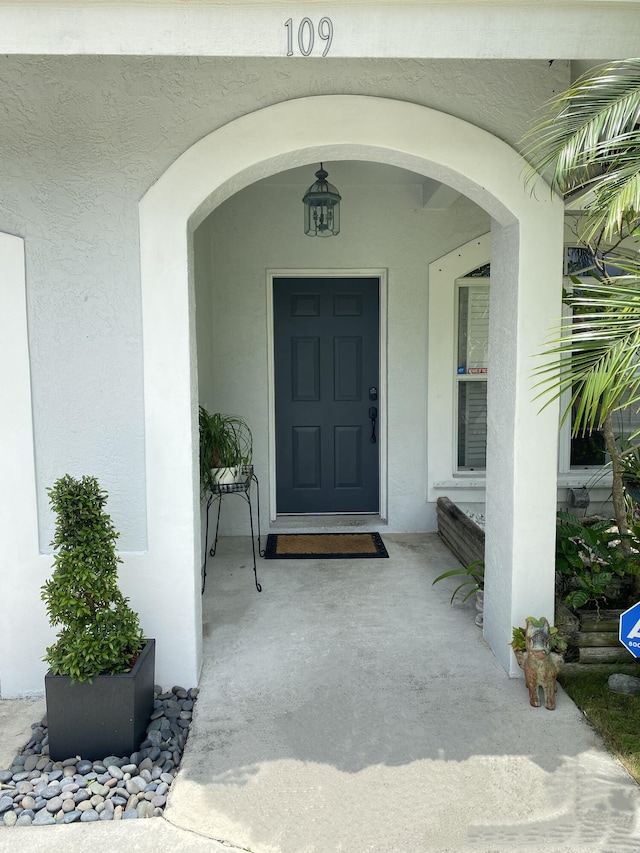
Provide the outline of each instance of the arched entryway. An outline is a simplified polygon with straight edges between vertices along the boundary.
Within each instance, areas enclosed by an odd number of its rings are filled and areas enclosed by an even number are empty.
[[[159,580],[172,588],[171,610],[184,627],[179,640],[173,639],[162,670],[182,672],[185,679],[197,677],[201,658],[196,374],[191,234],[204,217],[238,190],[285,169],[329,159],[355,159],[399,166],[450,185],[476,202],[492,217],[492,301],[490,343],[489,440],[487,482],[487,547],[485,635],[506,669],[516,670],[507,651],[511,628],[531,612],[552,615],[557,411],[552,406],[539,416],[531,389],[530,360],[559,311],[562,239],[562,206],[548,194],[533,199],[524,186],[522,161],[514,150],[495,137],[456,118],[414,104],[369,97],[325,96],[287,102],[244,116],[199,141],[174,162],[140,202],[140,215],[149,555]],[[530,527],[535,529],[535,552],[531,551]]]

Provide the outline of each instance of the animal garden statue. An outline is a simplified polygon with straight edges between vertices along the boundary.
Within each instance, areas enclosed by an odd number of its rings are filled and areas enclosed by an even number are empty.
[[[556,702],[556,678],[562,667],[564,660],[562,655],[553,650],[555,637],[547,619],[543,617],[539,619],[528,617],[524,631],[524,649],[516,647],[516,632],[514,632],[514,651],[519,664],[524,670],[525,682],[529,692],[531,706],[540,707],[539,688],[543,689],[545,696],[545,707],[549,710],[554,710]]]

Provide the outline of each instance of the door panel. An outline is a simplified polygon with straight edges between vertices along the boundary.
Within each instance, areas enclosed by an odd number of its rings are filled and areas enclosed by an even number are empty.
[[[334,434],[335,438],[335,483],[337,488],[345,487],[362,488],[362,471],[361,467],[362,451],[362,429],[358,427],[341,426],[335,428]]]
[[[369,389],[379,385],[379,280],[375,278],[275,278],[274,283],[274,309],[277,513],[296,513],[378,512],[379,508],[379,451],[377,443],[372,442]]]
[[[320,341],[318,337],[310,338],[297,338],[291,338],[292,384],[291,393],[293,402],[318,402],[320,398]]]
[[[321,485],[320,456],[320,429],[316,427],[299,427],[293,426],[292,431],[292,487],[297,490],[304,489],[319,489]]]
[[[334,342],[334,400],[343,402],[354,401],[359,401],[363,399],[362,384],[362,339],[358,337],[335,337]]]

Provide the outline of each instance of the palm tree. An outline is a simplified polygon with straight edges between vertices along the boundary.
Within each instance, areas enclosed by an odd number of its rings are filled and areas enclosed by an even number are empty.
[[[573,321],[563,326],[545,352],[553,359],[536,370],[542,395],[555,399],[567,392],[570,401],[562,420],[574,411],[573,435],[602,430],[612,466],[614,511],[620,532],[628,532],[622,475],[625,457],[635,449],[618,447],[613,425],[613,413],[624,407],[640,404],[640,377],[637,370],[640,351],[640,261],[637,238],[640,234],[640,58],[611,63],[579,79],[570,89],[553,99],[541,121],[526,135],[524,153],[534,167],[528,180],[540,173],[550,173],[551,188],[566,197],[575,193],[582,194],[584,215],[579,226],[579,239],[589,249],[594,263],[594,283],[579,282],[579,287],[566,300],[573,310]]]
[[[569,400],[561,421],[573,414],[573,435],[590,434],[595,430],[602,431],[612,468],[612,504],[620,533],[626,534],[628,529],[623,480],[625,458],[633,455],[638,445],[621,448],[614,427],[614,415],[619,409],[640,404],[640,375],[638,371],[638,356],[640,352],[640,276],[636,274],[617,278],[606,277],[592,284],[581,281],[575,290],[564,299],[573,312],[572,321],[561,328],[557,337],[546,349],[545,355],[554,359],[535,370],[541,390],[539,395],[555,399],[567,393]]]

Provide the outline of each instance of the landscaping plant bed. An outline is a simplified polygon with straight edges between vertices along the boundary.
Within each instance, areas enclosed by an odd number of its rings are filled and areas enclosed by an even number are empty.
[[[605,610],[578,611],[579,627],[575,642],[579,652],[579,664],[606,664],[619,662],[626,663],[634,660],[631,654],[619,641],[619,618],[623,609]]]
[[[556,578],[558,582],[555,621],[560,631],[569,643],[566,661],[575,667],[633,663],[634,659],[629,652],[619,641],[619,618],[621,613],[635,602],[630,587],[620,587],[620,594],[614,597],[607,593],[608,609],[574,609],[575,603],[569,609],[563,601],[568,589],[560,590],[568,572],[557,571]],[[485,536],[484,529],[448,498],[443,496],[437,500],[438,531],[442,540],[463,565],[468,566],[475,562],[484,560]],[[601,558],[606,558],[609,552],[610,540],[616,534],[611,532],[610,523],[598,517],[587,519],[574,519],[566,513],[560,513],[557,560],[561,560],[563,542],[565,555],[570,552],[582,526],[588,527],[593,525],[594,534],[583,550],[596,547]],[[556,567],[563,564],[556,561]]]

